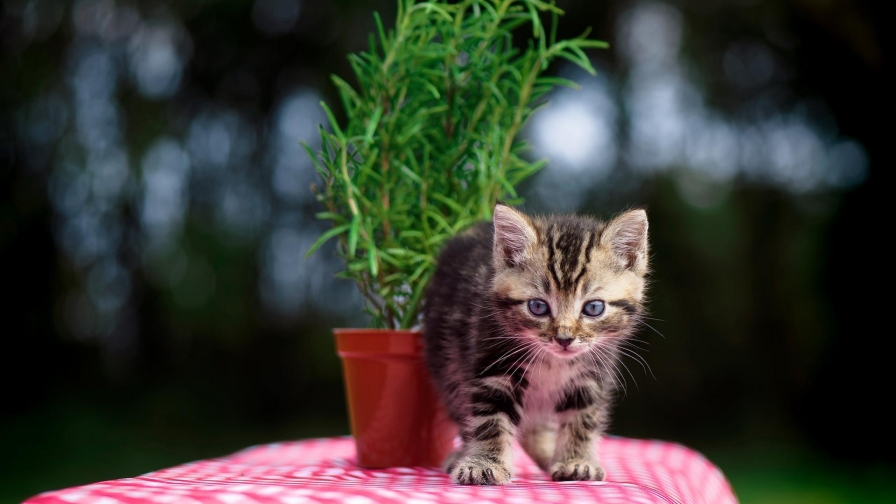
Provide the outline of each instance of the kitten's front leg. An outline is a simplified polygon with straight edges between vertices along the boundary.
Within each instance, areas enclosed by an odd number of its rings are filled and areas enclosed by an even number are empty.
[[[519,439],[524,450],[537,465],[544,471],[548,471],[554,457],[557,437],[557,426],[549,422],[538,422],[540,423],[530,424],[525,426],[520,433]]]
[[[472,395],[471,410],[472,415],[469,419],[461,434],[464,444],[459,454],[454,458],[448,470],[453,483],[477,485],[500,485],[508,483],[512,477],[512,442],[520,417],[518,402],[510,387],[487,380],[476,385]]]
[[[598,395],[593,388],[579,387],[569,392],[557,406],[556,410],[560,420],[560,424],[554,456],[549,471],[554,481],[586,480],[603,480],[605,474],[596,457],[596,442],[602,434],[605,415],[602,405],[598,405]]]

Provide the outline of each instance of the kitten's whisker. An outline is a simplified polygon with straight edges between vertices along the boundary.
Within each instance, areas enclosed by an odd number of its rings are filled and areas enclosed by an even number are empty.
[[[625,348],[636,351],[650,352],[651,351],[647,348],[643,347],[636,344],[630,343],[626,343],[628,344],[623,344],[618,347],[623,348]]]
[[[622,343],[627,344],[635,344],[633,343],[642,344],[647,346],[651,346],[653,345],[649,342],[638,338],[633,337],[629,337],[629,338],[622,340]]]
[[[527,367],[526,371],[529,372],[531,367],[538,367],[543,361],[543,360],[547,355],[546,347],[543,345],[538,345],[535,353],[532,359],[527,363]],[[511,392],[514,392],[519,383],[517,383],[514,387]]]
[[[644,357],[642,357],[635,352],[629,349],[625,348],[620,348],[619,353],[634,360],[644,368],[644,375],[649,371],[652,376],[654,371],[650,369],[650,365]]]
[[[479,348],[482,350],[491,350],[495,348],[506,344],[506,343],[499,341],[495,341],[497,342],[486,344],[488,345],[483,345]]]
[[[618,357],[614,354],[610,352],[601,352],[606,358],[606,360],[609,364],[615,371],[623,385],[624,394],[627,396],[627,381],[624,376],[621,370],[616,364]]]
[[[613,382],[622,388],[623,392],[623,398],[627,397],[627,382],[618,367],[616,366],[607,357],[606,359],[599,357],[604,363],[605,361],[605,365],[610,372],[613,378]]]
[[[516,347],[512,349],[500,357],[484,369],[479,373],[480,376],[486,372],[490,368],[501,362],[510,356],[526,349],[525,345],[520,347]]]
[[[495,309],[491,310],[483,308],[484,313],[478,314],[470,318],[475,319],[482,320],[494,317],[504,312],[500,309]]]
[[[496,336],[494,337],[484,338],[479,341],[486,341],[500,339],[506,339],[519,340],[523,339],[517,336]]]
[[[611,369],[612,362],[608,362],[604,359],[599,347],[592,347],[590,351],[594,352],[594,356],[601,362],[603,369],[607,371],[611,375],[611,379],[614,384],[620,385],[623,390],[624,396],[625,398],[627,395],[627,388],[623,375],[617,374],[619,370],[614,364]]]
[[[644,371],[645,375],[649,372],[652,377],[656,380],[655,376],[650,368],[649,364],[639,355],[626,349],[620,348],[619,351],[622,354],[633,359],[640,364]]]
[[[617,362],[625,368],[631,378],[632,378],[637,390],[639,390],[639,387],[635,378],[630,370],[626,364],[620,359],[618,355],[614,356],[614,357],[616,361]]]
[[[493,340],[521,340],[518,337],[509,335],[506,332],[503,328],[498,327],[485,334],[489,336],[489,337],[478,340],[482,342]],[[500,342],[485,346],[485,348],[492,348],[502,343]],[[495,336],[493,335],[498,334]]]
[[[473,306],[483,309],[490,310],[497,309],[497,307],[488,305],[481,305],[477,303],[474,301],[469,301],[468,303]]]
[[[649,352],[651,349],[640,346],[639,343],[643,344],[644,342],[639,341],[635,342],[623,340],[617,343],[618,348],[626,348],[640,351]]]
[[[512,377],[521,367],[525,363],[528,361],[530,352],[536,347],[535,343],[531,341],[526,341],[524,344],[525,351],[522,355],[517,357],[517,359],[504,374],[503,376],[508,376]]]
[[[648,327],[659,335],[665,339],[665,336],[651,325],[644,321],[639,319],[635,319],[638,323],[642,324]]]
[[[487,339],[492,343],[486,343],[486,340],[483,340],[480,348],[485,349],[491,349],[501,345],[507,345],[509,341],[514,341],[518,338],[507,337],[505,338],[491,338]]]
[[[472,306],[484,310],[488,314],[494,315],[504,311],[500,308],[495,306],[487,305],[481,305],[472,300],[467,303]]]
[[[601,376],[602,379],[603,377],[604,372],[603,374],[601,367],[597,362],[595,359],[591,349],[590,347],[586,353],[591,361],[594,367],[598,372]]]
[[[503,311],[502,308],[495,306],[485,306],[477,304],[474,302],[470,302],[471,305],[485,311],[496,313]]]
[[[645,367],[652,377],[656,380],[656,378],[652,370],[650,365],[645,358],[632,349],[628,348],[622,348],[619,350],[626,355],[632,358],[641,363],[642,367]]]
[[[531,362],[533,357],[538,354],[538,349],[534,344],[528,348],[528,350],[524,356],[516,362],[515,366],[511,367],[507,373],[512,377],[517,372],[522,370],[522,366],[527,364]],[[511,389],[511,393],[514,393],[517,387],[518,387],[522,380],[514,383]],[[528,365],[527,368],[528,371]]]
[[[526,353],[517,361],[515,368],[513,366],[509,371],[510,376],[511,376],[522,368],[522,365],[530,363],[532,359],[529,354],[534,349],[536,352],[535,356],[539,350],[537,343],[530,341],[526,343],[528,343],[528,349]],[[515,384],[514,388],[517,386]]]
[[[540,366],[544,363],[547,358],[549,354],[549,351],[548,351],[546,346],[542,346],[539,352],[536,356],[537,360],[536,361],[536,366]]]

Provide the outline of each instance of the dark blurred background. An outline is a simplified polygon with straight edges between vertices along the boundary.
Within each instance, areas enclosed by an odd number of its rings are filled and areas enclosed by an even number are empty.
[[[392,25],[394,0],[79,0],[6,0],[0,8],[0,262],[3,274],[0,431],[0,502],[16,502],[40,491],[137,474],[265,442],[348,433],[340,370],[329,329],[367,324],[355,286],[332,277],[339,267],[331,247],[305,261],[303,253],[325,227],[312,218],[317,208],[308,189],[315,176],[298,140],[316,141],[321,99],[337,104],[330,73],[352,80],[345,54],[365,48],[375,9]],[[613,434],[678,441],[701,451],[724,470],[743,502],[896,502],[892,416],[883,412],[892,398],[887,292],[887,170],[893,168],[894,88],[883,2],[835,0],[686,0],[661,2],[565,0],[560,36],[575,36],[589,26],[613,47],[591,54],[600,74],[594,78],[559,63],[552,71],[580,82],[582,90],[559,90],[525,129],[536,157],[550,157],[551,165],[524,186],[527,211],[583,211],[604,215],[638,204],[649,209],[654,269],[650,329],[642,331],[652,375],[630,360],[628,389],[616,413]]]

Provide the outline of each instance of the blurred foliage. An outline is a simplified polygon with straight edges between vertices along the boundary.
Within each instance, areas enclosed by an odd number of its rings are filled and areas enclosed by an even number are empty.
[[[17,502],[38,491],[140,473],[269,441],[348,432],[339,365],[329,329],[363,324],[362,303],[351,284],[333,278],[335,248],[328,244],[307,262],[300,257],[326,228],[313,218],[319,204],[307,192],[315,172],[297,140],[317,138],[321,99],[336,104],[339,91],[326,76],[353,74],[344,54],[362,51],[375,27],[371,12],[395,19],[394,1],[229,0],[213,1],[9,0],[0,6],[0,256],[4,293],[0,378],[5,386],[0,432],[0,502]],[[641,333],[655,380],[632,361],[629,391],[616,409],[612,434],[674,440],[700,450],[724,470],[743,502],[891,502],[896,463],[886,403],[892,381],[886,315],[886,249],[878,245],[889,202],[894,87],[883,2],[769,0],[642,2],[565,0],[558,39],[574,37],[588,28],[613,43],[610,50],[585,53],[599,71],[598,78],[556,72],[581,84],[581,93],[552,95],[524,132],[539,157],[550,146],[551,163],[519,187],[529,212],[576,209],[603,215],[637,204],[647,207],[651,221],[654,272],[650,306],[653,328]],[[694,143],[693,134],[708,122],[665,123],[682,105],[697,103],[715,123],[740,125],[729,134]],[[606,125],[608,142],[597,143],[599,129],[559,127],[600,101],[617,115]],[[681,156],[643,163],[645,140],[672,139],[658,147],[714,153],[712,169],[699,169],[701,156]],[[852,160],[853,177],[817,185],[801,184],[832,158]],[[768,172],[722,171],[756,154]],[[592,142],[602,148],[572,159],[583,164],[562,168],[565,154]],[[767,143],[726,145],[751,138],[758,129]],[[538,133],[556,131],[547,145]],[[679,91],[682,103],[665,100]]]
[[[557,84],[576,87],[573,81],[541,75],[552,61],[561,57],[592,73],[596,73],[583,50],[608,45],[586,37],[556,41],[557,21],[563,12],[550,3],[527,0],[470,0],[458,3],[436,1],[418,2],[400,0],[395,29],[386,33],[377,14],[378,36],[371,34],[369,51],[349,56],[358,90],[339,77],[333,77],[348,119],[343,128],[324,104],[333,132],[321,128],[321,151],[307,149],[324,184],[316,193],[327,210],[317,216],[334,224],[310,248],[309,255],[330,238],[339,238],[338,250],[347,267],[338,276],[353,280],[366,299],[374,327],[406,330],[417,325],[422,293],[435,269],[437,254],[444,242],[477,221],[490,219],[495,201],[518,199],[515,186],[539,170],[546,162],[530,162],[520,157],[527,144],[515,138],[531,114]],[[532,32],[526,51],[517,50],[513,44],[513,31]],[[553,22],[546,29],[539,15],[550,14]]]

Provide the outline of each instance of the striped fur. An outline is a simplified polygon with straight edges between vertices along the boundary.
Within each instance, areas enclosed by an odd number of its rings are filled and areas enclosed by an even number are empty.
[[[555,480],[601,480],[604,474],[594,449],[607,424],[609,408],[616,387],[615,374],[620,346],[633,333],[642,312],[648,266],[647,219],[642,209],[627,212],[606,223],[576,215],[533,218],[500,203],[495,209],[493,223],[479,224],[449,241],[442,252],[424,302],[424,331],[427,365],[453,420],[459,425],[464,446],[445,463],[453,482],[465,484],[503,484],[511,481],[511,441],[518,437],[527,454]],[[585,303],[597,300],[604,301],[604,312],[595,318],[582,313]],[[542,316],[532,315],[528,301],[535,299],[545,300],[550,312]],[[573,341],[565,348],[559,341]]]

